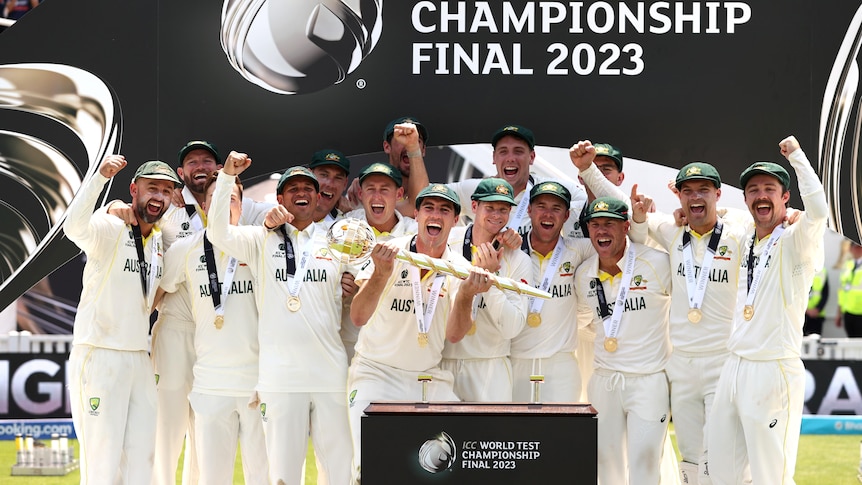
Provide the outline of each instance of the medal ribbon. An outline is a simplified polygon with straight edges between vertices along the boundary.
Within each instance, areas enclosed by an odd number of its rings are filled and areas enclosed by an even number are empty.
[[[204,253],[207,267],[210,290],[214,308],[217,316],[224,316],[226,302],[235,274],[237,266],[237,262],[236,258],[230,257],[225,273],[225,277],[223,287],[227,289],[224,293],[224,298],[222,301],[222,285],[219,284],[213,246],[206,235],[204,235]]]
[[[745,304],[747,306],[752,306],[758,288],[768,260],[775,245],[785,229],[783,225],[779,225],[773,231],[762,252],[756,268],[753,268],[754,264],[754,250],[756,233],[752,236],[751,245],[749,249],[747,274],[748,292],[747,298]]]
[[[139,273],[141,284],[143,297],[145,301],[145,306],[148,310],[150,305],[149,291],[155,284],[155,278],[159,267],[158,248],[155,239],[151,240],[151,259],[149,265],[145,259],[143,250],[144,244],[141,229],[137,224],[131,226],[139,263]],[[154,226],[152,232],[157,230]]]
[[[631,279],[634,271],[635,255],[635,248],[631,243],[626,255],[626,261],[620,285],[620,289],[616,299],[614,309],[612,314],[608,314],[607,307],[607,300],[605,296],[603,285],[599,279],[595,278],[598,300],[606,338],[615,338],[618,334],[624,308],[624,302],[628,292]]]
[[[439,299],[440,290],[445,279],[445,275],[440,273],[436,275],[431,288],[427,305],[423,305],[422,289],[420,278],[420,268],[412,266],[408,269],[412,287],[414,300],[414,312],[416,319],[419,334],[427,334],[430,330],[432,318]],[[409,247],[411,252],[416,252],[416,236],[414,236]]]
[[[522,199],[518,203],[515,213],[511,215],[506,227],[514,230],[518,232],[521,222],[527,211],[529,204],[529,194],[533,185],[531,177],[523,193]]]
[[[560,237],[553,252],[547,268],[545,269],[541,283],[538,287],[541,290],[547,292],[549,288],[554,275],[559,267],[565,243],[561,237]],[[532,297],[528,297],[530,302],[529,307],[529,313],[540,313],[545,301],[544,299]]]
[[[186,190],[183,190],[182,193],[185,204],[185,209],[189,217],[190,224],[196,233],[204,229],[204,225],[200,213],[197,209],[197,203],[192,194]]]
[[[696,309],[701,308],[709,276],[723,228],[721,221],[717,221],[712,234],[708,243],[707,250],[701,265],[701,271],[699,277],[695,281],[695,273],[693,259],[693,255],[690,232],[687,229],[683,234],[683,256],[684,268],[687,291],[689,299],[689,307]]]
[[[280,228],[284,240],[286,255],[286,264],[288,276],[288,293],[294,297],[298,296],[303,280],[302,276],[296,277],[296,273],[303,275],[310,264],[311,256],[311,250],[314,238],[310,237],[303,247],[301,253],[299,267],[296,266],[296,257],[293,245],[288,235],[284,224]]]

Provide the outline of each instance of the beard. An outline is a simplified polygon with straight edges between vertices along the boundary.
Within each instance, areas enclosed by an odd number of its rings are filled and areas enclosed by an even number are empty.
[[[167,205],[163,206],[161,211],[156,215],[150,214],[147,210],[148,201],[139,201],[135,207],[136,215],[139,221],[142,221],[148,224],[153,224],[157,222],[167,210]]]

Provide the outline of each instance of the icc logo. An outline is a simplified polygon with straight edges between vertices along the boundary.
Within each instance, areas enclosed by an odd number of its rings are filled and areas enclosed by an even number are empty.
[[[382,32],[382,0],[225,0],[222,10],[221,31],[221,45],[232,67],[247,80],[272,92],[283,94],[302,94],[318,91],[343,81],[347,75],[354,71],[375,46]]]
[[[433,438],[426,441],[420,448],[418,455],[418,460],[421,467],[431,473],[437,473],[450,469],[454,462],[457,453],[454,440],[445,432],[441,431],[438,435]]]

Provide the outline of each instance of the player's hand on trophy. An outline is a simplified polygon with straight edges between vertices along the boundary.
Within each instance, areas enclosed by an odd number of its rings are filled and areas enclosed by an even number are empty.
[[[343,272],[341,278],[342,296],[342,300],[347,302],[351,302],[358,289],[358,286],[355,282],[355,277],[352,273]]]
[[[393,140],[396,140],[404,146],[410,156],[411,152],[416,152],[421,150],[420,145],[419,132],[415,124],[411,123],[402,123],[394,125],[393,136]]]
[[[584,141],[580,141],[572,146],[569,151],[570,158],[573,163],[580,171],[584,171],[590,168],[596,156],[596,151],[591,141],[588,140]]]
[[[780,151],[784,157],[789,159],[790,154],[801,147],[795,136],[791,135],[786,138],[779,143]]]
[[[225,160],[223,169],[226,174],[231,175],[239,175],[251,165],[252,161],[250,157],[247,154],[234,151],[231,151]]]
[[[111,178],[114,176],[127,165],[127,163],[124,156],[116,154],[117,155],[109,155],[104,158],[102,163],[100,166],[99,171],[101,175],[107,178]]]
[[[381,274],[390,275],[394,267],[394,262],[399,251],[398,247],[388,242],[377,243],[372,250],[371,255],[372,260],[375,266],[374,271]]]
[[[647,213],[652,204],[652,198],[637,192],[638,184],[633,184],[631,192],[630,199],[632,210],[632,221],[638,223],[642,223],[646,221]]]
[[[471,266],[469,270],[469,274],[467,278],[463,280],[459,292],[464,292],[465,296],[474,296],[474,295],[488,291],[493,284],[493,275],[483,268],[476,266]]]
[[[501,261],[500,261],[502,249],[495,249],[492,243],[486,242],[477,246],[473,262],[475,266],[480,267],[488,271],[493,273],[497,271],[501,268]]]
[[[285,207],[279,204],[270,209],[267,213],[264,220],[265,229],[272,230],[286,223],[290,223],[293,221],[294,217]]]

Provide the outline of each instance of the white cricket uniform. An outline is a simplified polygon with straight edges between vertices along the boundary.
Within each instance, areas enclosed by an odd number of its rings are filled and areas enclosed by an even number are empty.
[[[746,464],[750,464],[753,483],[793,483],[804,398],[804,368],[800,357],[803,325],[808,295],[815,273],[824,263],[823,241],[828,214],[828,207],[823,187],[802,150],[796,150],[789,158],[796,175],[805,210],[796,223],[787,227],[772,250],[753,300],[754,315],[749,322],[743,318],[743,311],[748,294],[748,252],[753,240],[753,231],[749,232],[742,257],[737,298],[728,347],[732,354],[722,369],[709,422],[710,473],[714,484],[738,484]],[[768,237],[754,243],[753,253],[756,266],[760,258]]]
[[[581,373],[576,355],[578,344],[578,326],[587,324],[589,320],[579,319],[574,277],[576,268],[586,259],[596,254],[589,239],[572,239],[563,237],[563,248],[558,267],[553,273],[548,290],[552,298],[544,301],[540,312],[541,324],[536,327],[526,326],[511,342],[511,357],[514,379],[513,400],[517,402],[533,402],[533,385],[530,381],[530,375],[544,375],[544,380],[540,388],[540,401],[545,402],[578,402],[581,392]],[[522,247],[526,247],[532,266],[532,273],[538,286],[543,279],[552,258],[553,251],[546,255],[538,254],[529,244],[529,234],[526,234]],[[533,301],[530,297],[528,305]]]
[[[701,484],[709,483],[708,456],[706,445],[707,419],[713,403],[720,370],[729,355],[727,345],[736,300],[740,262],[745,250],[745,233],[751,225],[750,216],[747,224],[721,217],[722,229],[716,248],[701,307],[702,319],[696,323],[689,322],[688,313],[690,308],[683,253],[683,237],[686,230],[690,231],[692,262],[695,272],[695,281],[699,281],[702,265],[713,231],[701,235],[677,225],[672,214],[650,213],[645,223],[632,223],[629,236],[633,241],[643,242],[648,236],[668,251],[672,273],[673,288],[669,321],[673,353],[666,369],[670,383],[672,415],[678,444],[683,461],[697,466]]]
[[[576,225],[579,212],[586,202],[587,194],[580,185],[574,185],[567,182],[549,178],[531,173],[527,189],[521,192],[514,197],[515,204],[519,204],[524,197],[529,198],[529,191],[533,185],[549,181],[555,181],[562,184],[569,190],[572,197],[570,218],[564,226],[563,234],[565,234],[569,227]],[[476,218],[469,201],[482,179],[468,179],[445,184],[459,195],[460,201],[466,201],[462,206],[461,217],[469,223]],[[516,231],[523,237],[531,228],[531,220],[525,212]],[[511,218],[516,216],[518,205],[512,207]]]
[[[492,286],[488,291],[474,297],[474,325],[457,344],[445,340],[441,368],[450,371],[454,377],[454,391],[462,401],[477,402],[512,402],[512,367],[509,359],[511,339],[519,334],[525,326],[527,306],[527,297],[512,291],[504,291]],[[502,253],[501,268],[494,274],[532,285],[534,280],[531,259],[521,251],[506,248]],[[449,251],[472,257],[472,243],[464,249],[467,230],[473,226],[457,227],[451,230],[449,240]]]
[[[310,427],[312,442],[323,474],[333,483],[346,483],[350,479],[351,445],[344,392],[347,368],[346,357],[339,335],[342,305],[341,275],[348,269],[332,256],[326,245],[326,227],[316,222],[299,231],[289,224],[285,227],[296,258],[297,276],[303,278],[297,295],[302,303],[298,311],[288,311],[286,304],[290,296],[288,287],[293,281],[287,270],[286,246],[281,230],[268,231],[261,226],[229,226],[228,195],[234,183],[234,177],[221,172],[217,180],[207,233],[215,246],[249,265],[256,282],[255,297],[259,314],[259,368],[257,389],[270,466],[270,482],[275,483],[298,484],[301,478]],[[300,274],[306,250],[309,258],[305,272]]]
[[[350,422],[354,449],[354,470],[357,474],[361,467],[361,417],[370,402],[383,400],[422,401],[422,386],[417,380],[419,375],[431,375],[433,380],[427,386],[429,401],[459,401],[453,390],[453,377],[451,373],[440,368],[448,318],[453,298],[461,280],[454,276],[444,275],[437,305],[430,324],[427,346],[420,346],[418,339],[419,332],[414,311],[414,299],[409,271],[410,264],[396,259],[392,274],[388,280],[372,316],[360,332],[355,355],[349,369],[347,386]],[[427,304],[433,283],[438,273],[429,270],[421,280],[423,303]],[[447,249],[441,258],[463,267],[470,265],[462,256]],[[371,277],[375,265],[371,262],[356,276],[356,281],[361,282]],[[399,247],[409,249],[413,236],[405,236],[390,241]]]
[[[237,263],[230,287],[222,287],[221,302],[224,308],[224,323],[220,329],[215,326],[216,315],[210,284],[204,248],[204,232],[200,232],[175,243],[165,255],[166,269],[161,285],[164,290],[171,293],[182,288],[192,297],[189,301],[195,324],[194,347],[193,384],[189,398],[195,417],[196,450],[200,482],[207,484],[232,484],[233,472],[237,443],[241,446],[245,483],[268,484],[268,467],[262,426],[259,413],[247,405],[257,383],[258,363],[257,309],[254,298],[254,284],[251,272],[245,263]],[[230,257],[213,247],[214,261],[221,286],[226,284],[225,277]]]
[[[355,326],[350,319],[349,304],[345,304],[342,314],[342,319],[340,335],[346,352],[349,364],[353,357],[355,352],[355,346],[360,331],[360,327]],[[377,242],[384,242],[397,237],[416,234],[417,230],[417,222],[412,218],[401,215],[396,209],[395,214],[398,221],[391,231],[380,233],[374,229]],[[344,218],[353,218],[360,219],[367,222],[364,208],[359,208],[344,214]]]
[[[594,372],[589,383],[589,395],[598,413],[598,468],[599,482],[605,484],[659,483],[661,475],[660,468],[670,414],[667,379],[664,370],[670,356],[670,342],[668,332],[668,313],[670,305],[671,277],[667,254],[634,242],[628,242],[625,255],[617,264],[621,269],[626,267],[629,248],[635,249],[634,271],[627,291],[618,333],[618,349],[611,353],[603,347],[606,335],[600,312],[596,280],[600,279],[598,255],[591,257],[578,268],[575,279],[579,306],[593,308],[593,324],[596,329]],[[620,290],[622,277],[621,273],[600,281],[611,313]]]
[[[64,225],[65,235],[85,252],[87,260],[83,273],[83,287],[73,330],[69,383],[72,415],[80,446],[81,483],[104,483],[150,484],[155,444],[156,394],[152,365],[148,354],[149,314],[164,266],[162,236],[159,226],[155,226],[143,243],[143,254],[148,270],[144,269],[148,292],[144,295],[138,254],[131,228],[119,219],[104,213],[94,214],[93,209],[107,179],[97,172],[84,181],[69,207]]]
[[[166,294],[160,304],[158,320],[153,328],[152,349],[151,357],[156,375],[158,406],[156,430],[156,450],[153,472],[153,483],[157,485],[173,485],[176,481],[176,470],[179,457],[183,450],[183,439],[187,440],[183,469],[183,485],[195,484],[199,481],[194,424],[194,415],[188,399],[193,380],[195,324],[190,305],[191,298],[187,293],[185,286],[179,286],[177,292]],[[163,217],[160,224],[163,228],[165,245],[169,248],[177,241],[200,232],[206,224],[206,215],[187,186],[181,192],[187,206],[181,207],[171,206]],[[240,224],[260,225],[273,203],[257,202],[249,198],[243,198],[243,210]]]

